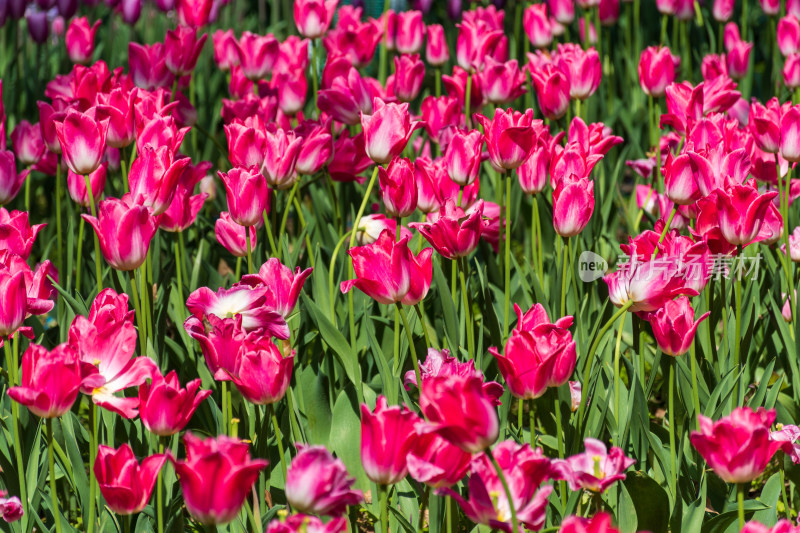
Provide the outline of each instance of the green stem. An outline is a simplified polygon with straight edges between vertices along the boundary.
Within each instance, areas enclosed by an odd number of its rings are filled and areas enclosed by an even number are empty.
[[[445,502],[446,510],[446,533],[452,533],[453,529],[452,524],[452,498],[446,495],[446,504]]]
[[[569,249],[568,245],[569,241],[569,237],[565,238],[562,238],[562,254],[563,258],[562,265],[562,279],[560,299],[560,317],[566,316],[566,295],[568,283],[567,281],[568,277],[569,259]]]
[[[380,500],[380,513],[381,529],[382,533],[389,533],[388,520],[388,486],[384,485],[378,485],[379,496]]]
[[[54,437],[51,418],[46,418],[46,426],[48,437],[48,454],[49,476],[51,500],[51,509],[56,528],[56,533],[61,533],[62,530],[56,486],[54,460],[54,451],[53,449]]]
[[[138,292],[135,271],[129,271],[131,290],[131,298],[133,302],[136,320],[138,328],[138,333],[140,348],[140,355],[146,355],[146,331],[143,319],[140,299]]]
[[[507,339],[511,321],[510,300],[511,285],[510,274],[510,228],[511,224],[510,217],[511,173],[507,171],[504,173],[506,189],[505,196],[504,213],[500,220],[505,222],[505,235],[504,242],[505,246],[504,255],[504,317],[504,339]]]
[[[94,466],[98,448],[97,424],[98,420],[96,403],[95,405],[90,397],[91,406],[90,413],[90,449],[89,482],[90,484],[88,522],[88,532],[91,533],[94,531],[96,518],[96,490],[97,490],[94,470]]]
[[[741,293],[741,273],[737,271],[734,281],[734,287],[736,311],[735,320],[735,339],[738,341],[734,343],[734,368],[738,371],[740,368],[740,351],[741,343],[739,342],[741,330],[742,298]],[[740,400],[739,393],[739,386],[737,385],[734,392],[734,402],[738,405]],[[741,261],[742,247],[740,244],[738,248],[737,256]]]
[[[300,184],[299,178],[294,184],[290,191],[288,199],[282,216],[278,234],[279,238],[284,234],[288,218],[289,211],[294,199]],[[280,260],[280,254],[281,250],[278,250],[279,254],[278,257]],[[308,253],[311,253],[310,249]]]
[[[157,499],[156,503],[157,517],[157,523],[158,533],[163,533],[164,529],[163,508],[163,480],[162,471],[159,471],[157,482]],[[158,436],[159,442],[159,454],[164,455],[164,444],[162,438]]]
[[[336,289],[337,285],[334,283],[335,273],[335,264],[340,250],[344,243],[349,237],[351,232],[346,232],[340,239],[334,249],[331,258],[328,273],[329,298],[331,303],[330,312],[330,317],[334,324],[337,325],[336,312]]]
[[[620,368],[620,351],[622,335],[624,328],[626,315],[623,315],[620,321],[616,339],[614,355],[614,401],[615,408],[614,415],[616,419],[617,427],[617,444],[620,445],[622,432],[622,425],[620,403],[620,391],[621,383],[619,366]]]
[[[743,528],[745,524],[744,504],[744,500],[745,484],[740,482],[737,486],[737,493],[738,515],[738,521],[739,529]]]
[[[418,389],[422,391],[423,386],[421,378],[416,350],[414,345],[412,331],[410,327],[405,313],[400,303],[396,303],[396,308],[397,314],[401,317],[404,329],[405,329],[411,355],[414,370],[418,385]]]
[[[320,45],[319,39],[314,39],[312,43],[312,57],[311,64],[312,84],[314,96],[314,108],[318,111],[318,100],[319,84],[317,67],[318,69],[318,49]]]
[[[785,469],[784,458],[779,459],[780,463],[780,478],[782,493],[782,499],[787,519],[791,521],[791,509],[787,495],[785,477]]]
[[[423,332],[426,343],[426,347],[434,347],[434,345],[432,344],[427,325],[425,321],[424,314],[421,307],[422,302],[420,302],[416,304],[415,303],[414,308],[420,322]]]
[[[19,405],[15,400],[11,402],[13,426],[14,451],[20,488],[20,497],[25,514],[23,517],[23,526],[27,523],[26,517],[29,512],[27,494],[27,486],[25,478],[25,470],[22,455],[22,444],[20,435]],[[11,336],[5,342],[4,347],[6,354],[6,359],[9,365],[9,385],[14,387],[18,382],[19,365],[18,360],[18,338],[13,338],[13,350],[11,345],[12,341]]]
[[[677,455],[675,434],[674,417],[675,373],[676,362],[674,357],[669,357],[668,408],[670,451],[670,459],[672,474],[671,478],[673,495],[677,495],[677,484],[678,480],[677,463]]]
[[[176,239],[174,245],[175,258],[176,262],[177,286],[179,301],[179,305],[177,311],[177,316],[182,324],[184,320],[184,310],[185,302],[183,288],[182,260],[181,247],[177,238]],[[182,234],[180,231],[178,235]]]
[[[229,422],[227,401],[228,403],[227,386],[227,381],[221,381],[221,397],[222,429],[221,434],[226,435],[229,433],[228,428]]]
[[[99,240],[97,232],[95,230],[94,235],[95,261],[96,283],[97,291],[98,295],[102,290],[102,270],[101,265]],[[97,218],[97,210],[93,193],[88,175],[84,175],[84,179],[90,202],[91,213],[93,217]],[[81,268],[79,264],[77,268]]]
[[[271,256],[276,257],[278,256],[274,238],[272,232],[270,218],[266,209],[263,214],[263,218],[265,226],[265,229],[270,247]]]
[[[286,461],[284,451],[282,440],[282,435],[273,404],[269,404],[267,406],[275,432],[276,442],[279,454],[284,481],[286,479],[287,471]]]
[[[462,292],[462,296],[465,313],[465,333],[467,337],[467,343],[469,360],[474,358],[473,335],[473,324],[471,320],[471,312],[469,302],[469,296],[465,273],[466,273],[466,259],[462,258],[459,262],[459,275]]]
[[[468,73],[467,81],[465,89],[465,100],[464,104],[465,108],[465,117],[467,129],[471,129],[471,119],[470,115],[471,107],[471,90],[472,72]]]
[[[695,345],[693,341],[690,349],[692,384],[693,401],[695,413],[696,429],[700,432],[700,427],[698,415],[700,414],[699,393],[697,378],[697,366],[695,349]]]
[[[59,272],[66,273],[65,259],[63,251],[62,215],[62,201],[63,191],[62,174],[61,159],[57,158],[56,179],[56,216],[57,238],[57,242],[58,258]]]
[[[673,219],[677,211],[677,203],[673,207],[661,233],[659,239],[658,244],[662,243],[665,237],[668,232]],[[658,248],[657,246],[653,253],[652,258],[654,259],[658,254]]]
[[[252,247],[250,235],[250,227],[246,227],[245,230],[246,243],[248,266],[248,274],[253,274],[254,271],[252,255]]]
[[[563,429],[561,406],[558,387],[553,389],[554,393],[554,405],[556,421],[556,429],[557,443],[558,457],[563,459],[565,454],[564,446]],[[565,508],[567,501],[566,483],[562,480],[559,484],[559,492],[562,505]],[[531,400],[531,408],[533,408],[533,400]]]
[[[76,275],[76,294],[80,294],[81,288],[81,274],[83,270],[82,263],[82,253],[85,225],[85,220],[81,217],[79,217],[79,227],[77,249],[77,259],[75,267]]]
[[[504,473],[502,469],[493,455],[490,449],[486,449],[485,453],[492,463],[502,484],[507,499],[512,520],[512,532],[518,532],[519,530],[518,523],[514,500]]]

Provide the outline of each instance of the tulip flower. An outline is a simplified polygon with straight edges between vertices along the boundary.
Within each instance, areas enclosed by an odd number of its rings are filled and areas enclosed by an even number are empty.
[[[43,140],[41,127],[37,124],[32,124],[25,120],[21,120],[15,127],[11,134],[11,140],[14,153],[22,165],[28,167],[40,161],[44,155],[46,147]]]
[[[424,63],[420,59],[418,54],[412,55],[402,55],[394,59],[395,65],[394,82],[393,93],[400,101],[409,102],[413,100],[419,95],[424,77],[425,73]]]
[[[184,76],[190,74],[194,71],[198,57],[207,39],[208,35],[204,33],[198,40],[197,33],[197,29],[179,25],[173,30],[167,31],[165,39],[165,54],[166,66],[171,72],[177,76]]]
[[[766,212],[773,198],[778,194],[774,191],[761,194],[751,185],[736,185],[726,190],[717,189],[716,204],[719,219],[719,227],[723,236],[730,244],[745,246],[751,243],[757,236],[765,218]]]
[[[6,150],[0,151],[0,205],[5,205],[14,199],[21,189],[31,170],[26,169],[18,173],[16,169],[15,157],[13,152]]]
[[[258,477],[260,471],[268,466],[268,461],[261,459],[251,459],[248,449],[248,444],[226,436],[221,436],[203,440],[188,432],[183,438],[186,449],[186,460],[177,460],[170,453],[169,458],[178,474],[186,508],[193,517],[205,525],[221,525],[229,522],[237,516]]]
[[[366,474],[369,479],[381,485],[388,485],[400,482],[408,472],[406,457],[414,444],[417,437],[415,426],[420,422],[420,418],[412,412],[399,406],[389,407],[385,396],[378,396],[375,409],[372,413],[365,404],[361,404],[361,460]]]
[[[302,137],[298,137],[293,131],[287,131],[279,128],[274,133],[267,130],[265,144],[266,148],[264,160],[261,169],[262,174],[266,177],[266,183],[270,186],[282,190],[292,187],[297,180],[297,174],[295,170],[296,164],[303,142]]]
[[[380,303],[391,304],[402,301],[411,288],[412,262],[413,255],[408,248],[408,237],[402,237],[399,242],[395,242],[395,236],[388,231],[384,231],[375,243],[369,245],[351,248],[347,253],[353,258],[353,266],[356,279],[341,282],[341,293],[347,293],[355,287]]]
[[[797,226],[788,238],[789,249],[789,253],[788,255],[793,262],[800,262],[800,226]],[[781,246],[781,251],[786,255],[786,246],[785,244]],[[2,210],[0,207],[0,221],[2,218]],[[2,247],[1,243],[0,247]]]
[[[497,360],[499,369],[513,395],[518,398],[533,399],[542,396],[548,387],[557,387],[566,383],[574,370],[576,362],[575,343],[570,332],[557,324],[550,324],[545,314],[541,323],[534,324],[533,320],[527,325],[518,323],[518,328],[522,325],[526,330],[516,329],[506,342],[503,355],[494,346],[488,350]],[[571,323],[571,317],[565,317],[558,322],[562,324]]]
[[[575,15],[575,9],[573,0],[548,0],[547,3],[549,11],[556,21],[563,25],[567,25],[573,22]]]
[[[391,162],[386,169],[379,167],[379,181],[382,200],[389,216],[399,218],[408,216],[414,212],[417,206],[417,189],[415,181],[415,168],[413,163],[408,159],[396,157]]]
[[[247,169],[235,168],[226,173],[219,171],[218,173],[225,186],[229,212],[233,221],[243,226],[255,226],[262,220],[262,216],[268,207],[268,186],[265,178],[255,166]]]
[[[438,68],[446,64],[449,60],[450,56],[448,47],[444,32],[444,28],[438,24],[429,24],[426,29],[427,33],[426,48],[426,60],[430,65]]]
[[[483,142],[483,135],[477,130],[464,131],[457,130],[450,141],[445,152],[445,167],[451,180],[462,186],[466,186],[474,182],[479,175],[481,160],[481,149]]]
[[[5,491],[0,490],[0,517],[7,523],[12,523],[21,519],[25,515],[21,500],[16,496],[8,498]]]
[[[516,169],[527,159],[533,146],[534,139],[532,127],[532,113],[529,109],[524,115],[509,108],[507,111],[497,109],[492,120],[480,114],[475,115],[476,120],[483,126],[487,148],[491,161],[496,168],[506,171]]]
[[[553,193],[553,222],[556,233],[567,238],[578,235],[586,226],[591,218],[594,208],[594,182],[586,178],[579,178],[573,174],[559,181]]]
[[[641,88],[647,95],[655,98],[659,98],[665,95],[667,87],[675,80],[676,72],[680,62],[680,58],[673,56],[669,48],[657,46],[651,46],[642,51],[638,67],[639,79]]]
[[[323,523],[318,517],[299,514],[294,514],[282,519],[276,519],[270,522],[265,533],[345,533],[348,529],[348,523],[347,519],[343,517],[331,519],[327,523]]]
[[[348,506],[355,506],[363,501],[362,491],[351,488],[356,479],[349,476],[345,466],[341,459],[335,459],[324,446],[309,446],[297,444],[298,452],[287,469],[285,492],[287,500],[292,507],[302,513],[307,513],[330,516],[342,516],[346,511]]]
[[[186,305],[190,312],[199,320],[209,320],[209,316],[213,315],[219,318],[228,318],[241,315],[243,319],[241,326],[247,332],[263,329],[272,336],[288,340],[290,332],[285,320],[279,312],[265,305],[271,289],[264,286],[251,287],[247,285],[241,284],[228,289],[221,288],[214,292],[205,286],[196,290],[188,297]]]
[[[742,41],[737,41],[728,51],[726,55],[726,65],[729,76],[736,80],[741,80],[746,76],[749,66],[750,54],[754,43],[749,43]]]
[[[250,236],[251,250],[257,246],[257,226],[242,226],[233,221],[229,212],[222,212],[217,220],[215,224],[215,235],[219,243],[235,257],[247,257],[247,245],[245,232],[249,232]]]
[[[126,194],[122,199],[110,198],[99,203],[97,218],[86,214],[81,215],[85,221],[91,225],[97,234],[103,256],[108,264],[115,269],[123,271],[130,271],[134,270],[143,264],[146,258],[150,243],[158,228],[158,219],[153,216],[152,209],[133,203],[131,196]]]
[[[466,102],[466,88],[470,86],[470,109],[476,109],[482,107],[485,101],[481,84],[482,80],[482,76],[478,75],[471,75],[466,71],[457,66],[453,68],[452,76],[443,75],[442,79],[445,89],[449,95],[457,100],[460,104]]]
[[[86,17],[79,17],[71,21],[65,35],[65,42],[67,51],[70,59],[73,63],[82,64],[86,64],[90,62],[94,51],[94,40],[96,32],[101,22],[98,19],[91,27]]]
[[[242,71],[246,78],[252,81],[256,81],[266,79],[271,72],[279,54],[279,45],[277,39],[272,35],[261,36],[245,30],[236,45],[236,49],[239,57],[239,61]]]
[[[194,316],[189,317],[184,324],[184,328],[190,336],[199,342],[208,367],[215,380],[222,381],[229,381],[231,373],[235,370],[236,359],[248,334],[242,327],[242,316],[238,315],[233,318],[219,318],[213,314],[208,316],[204,319],[208,324],[208,331],[203,321]]]
[[[781,442],[783,451],[789,456],[794,464],[800,464],[800,442],[797,441],[800,439],[800,427],[793,425],[785,425],[777,424],[778,429],[770,433],[770,440]]]
[[[658,310],[668,301],[680,295],[695,296],[699,291],[687,286],[685,272],[676,266],[669,266],[676,264],[660,255],[660,261],[644,261],[632,259],[630,263],[603,278],[609,289],[609,299],[617,308],[629,304],[631,312],[650,312]]]
[[[67,179],[67,190],[72,200],[77,204],[85,208],[90,208],[91,204],[91,198],[99,199],[105,187],[108,166],[107,162],[102,164],[93,172],[88,175],[92,196],[88,194],[85,177],[68,170]]]
[[[283,398],[291,380],[294,358],[294,352],[284,358],[277,346],[267,337],[252,336],[246,338],[236,358],[235,364],[230,376],[231,380],[236,386],[244,399],[256,405],[267,405],[276,403]]]
[[[175,4],[178,20],[181,25],[195,27],[199,28],[208,24],[212,10],[213,0],[175,0]]]
[[[95,108],[95,116],[102,119],[108,118],[109,122],[106,141],[108,146],[116,148],[128,147],[135,139],[134,105],[138,95],[138,89],[128,90],[118,86],[107,94],[98,94],[98,101],[102,104]]]
[[[533,79],[536,90],[539,106],[544,116],[551,120],[558,120],[565,114],[570,100],[570,83],[567,77],[552,64],[548,64],[543,69],[532,72]]]
[[[507,39],[502,30],[502,26],[493,28],[487,20],[476,20],[466,18],[457,26],[459,30],[456,49],[456,57],[458,65],[464,70],[473,72],[482,70],[486,57],[492,57],[498,61],[507,59]]]
[[[545,48],[549,47],[553,39],[552,29],[548,15],[547,4],[532,4],[527,7],[523,14],[523,28],[532,45],[536,48]]]
[[[484,69],[480,74],[482,89],[484,96],[488,102],[496,104],[507,104],[515,100],[525,93],[525,75],[519,67],[516,60],[512,60],[505,62],[498,62],[488,56]]]
[[[141,465],[137,460],[130,446],[126,443],[116,450],[100,444],[94,464],[94,473],[101,493],[110,509],[114,512],[121,515],[128,515],[141,512],[149,501],[158,478],[158,474],[166,461],[166,456],[162,454],[152,455],[142,460]]]
[[[132,197],[141,205],[151,208],[154,216],[164,213],[170,206],[183,172],[191,162],[190,158],[174,159],[171,150],[165,146],[155,149],[149,146],[139,149],[139,156],[133,161],[128,179]]]
[[[584,442],[585,452],[581,454],[575,455],[557,463],[557,468],[561,470],[568,483],[571,490],[576,491],[583,489],[598,493],[602,493],[619,480],[625,479],[625,470],[635,463],[633,459],[626,457],[623,450],[617,447],[612,447],[609,451],[603,442],[593,438],[586,438]]]
[[[562,72],[569,82],[570,97],[581,100],[585,100],[597,90],[602,75],[599,54],[594,48],[583,50],[580,46],[570,43],[558,45],[558,51],[554,60],[554,65]]]
[[[331,127],[332,119],[328,119],[320,123],[309,121],[304,121],[296,132],[302,137],[303,141],[298,156],[295,168],[298,173],[304,175],[311,175],[315,174],[332,161],[334,154],[334,142]]]
[[[212,394],[212,390],[199,390],[202,381],[198,379],[190,381],[185,388],[181,388],[176,372],[173,370],[164,377],[158,372],[154,373],[151,383],[140,384],[138,392],[139,402],[139,414],[143,424],[150,432],[160,436],[171,436],[183,430],[202,401]]]
[[[620,533],[619,529],[612,526],[612,518],[610,514],[602,511],[596,513],[590,518],[586,518],[573,515],[564,519],[559,530],[560,533]]]
[[[800,51],[800,22],[793,14],[789,14],[779,20],[777,27],[777,40],[779,49],[785,57]]]
[[[373,105],[367,82],[363,79],[355,68],[349,66],[347,71],[333,79],[328,87],[323,87],[318,94],[318,105],[320,110],[330,114],[335,120],[350,125],[359,124],[362,111],[370,115],[373,111]]]
[[[423,125],[419,122],[412,121],[408,109],[408,104],[385,103],[376,97],[373,101],[373,113],[369,115],[361,113],[361,123],[364,133],[366,154],[377,164],[383,165],[388,163],[403,151],[414,131]]]
[[[34,414],[43,418],[55,418],[61,416],[70,410],[77,397],[81,384],[81,373],[78,355],[75,349],[68,344],[62,344],[51,350],[36,344],[31,344],[22,357],[22,364],[20,385],[9,388],[7,394],[13,400],[27,407]]]
[[[185,167],[177,186],[171,203],[160,219],[160,228],[168,232],[182,232],[189,228],[195,221],[208,196],[207,192],[193,195],[194,188],[206,175],[211,166],[211,162],[202,162],[197,165],[189,164]]]
[[[441,491],[457,501],[467,517],[474,522],[507,532],[513,531],[512,525],[511,506],[513,504],[517,520],[528,529],[536,531],[544,526],[549,496],[553,489],[552,485],[544,485],[549,479],[558,479],[559,475],[540,448],[534,450],[527,444],[518,444],[509,440],[500,443],[492,452],[506,479],[511,496],[510,503],[505,488],[489,458],[484,453],[473,458],[468,485],[469,489],[469,501],[448,488]]]
[[[703,314],[695,322],[693,309],[687,297],[681,297],[675,300],[667,301],[664,306],[649,317],[655,339],[660,349],[668,355],[677,356],[685,354],[689,349],[694,339],[695,333],[699,324],[710,315],[710,312]]]
[[[388,230],[391,235],[396,235],[397,229],[397,224],[396,220],[389,218],[382,214],[366,215],[361,218],[358,230],[356,234],[356,242],[361,246],[369,245],[377,241],[381,234]],[[406,238],[410,239],[414,236],[406,227],[400,226],[400,235],[401,239]]]
[[[499,423],[496,411],[491,398],[484,389],[482,379],[474,375],[466,376],[447,375],[434,377],[426,381],[420,396],[420,408],[429,422],[420,431],[424,433],[435,433],[467,452],[472,453],[482,452],[498,439]]]
[[[264,286],[268,288],[265,305],[271,308],[287,319],[294,311],[305,281],[313,273],[313,267],[302,270],[298,267],[294,270],[280,263],[279,259],[271,258],[261,266],[257,274],[243,276],[240,283],[255,287]]]
[[[0,206],[0,250],[7,250],[14,254],[26,259],[30,256],[32,248],[38,234],[47,224],[43,224],[31,226],[29,223],[29,217],[27,212],[13,211],[9,212],[4,208]]]
[[[38,268],[34,275],[22,258],[6,250],[0,250],[0,316],[0,341],[19,331],[27,336],[33,336],[28,328],[23,328],[23,323],[27,316],[32,314],[39,315],[47,313],[54,307],[53,302],[48,300],[44,288],[44,275],[48,272],[50,265],[49,260]]]
[[[425,35],[425,27],[422,18],[422,12],[414,10],[401,12],[396,14],[395,40],[394,38],[396,50],[401,54],[418,54],[422,49],[423,40]]]
[[[782,157],[791,163],[795,163],[800,161],[800,143],[796,140],[800,138],[800,106],[793,106],[782,114],[780,121],[780,143],[779,152]]]
[[[482,219],[483,209],[483,202],[479,201],[475,204],[468,215],[450,198],[434,216],[431,222],[409,224],[411,227],[417,229],[428,241],[439,254],[446,258],[451,259],[468,256],[477,246],[483,229],[486,225]]]
[[[294,19],[298,32],[303,36],[310,39],[316,39],[322,37],[327,31],[333,19],[338,2],[338,0],[300,0],[295,2],[294,7]]]
[[[517,174],[519,185],[523,192],[534,195],[543,191],[548,181],[548,172],[550,152],[545,142],[538,142],[536,146],[533,148],[529,157],[521,166],[517,168]]]
[[[764,151],[773,154],[779,151],[781,140],[781,107],[776,97],[767,102],[766,106],[754,101],[751,105],[749,114],[750,118],[748,126],[750,132],[759,148]]]
[[[475,369],[475,361],[461,363],[445,349],[440,351],[429,347],[425,362],[419,363],[420,375],[424,385],[432,378],[449,376],[470,377],[474,376],[483,381],[483,373]],[[483,389],[494,405],[500,405],[499,399],[504,392],[503,386],[496,382],[483,382]],[[411,370],[405,374],[404,383],[407,390],[411,384],[417,386],[416,372]]]
[[[407,465],[410,476],[417,481],[433,488],[449,487],[459,482],[466,474],[469,468],[472,456],[438,435],[430,433],[418,437],[413,444],[406,458]]]
[[[308,87],[308,83],[303,70],[296,68],[285,70],[276,70],[273,74],[270,84],[271,88],[277,91],[279,108],[284,115],[290,116],[294,116],[302,110],[305,104]]]
[[[61,145],[64,162],[70,170],[80,175],[86,175],[95,171],[100,165],[106,146],[106,136],[109,125],[109,120],[98,121],[85,114],[70,108],[63,122],[56,124],[56,132]]]
[[[236,39],[232,29],[226,30],[216,30],[212,36],[212,42],[214,50],[214,60],[220,70],[225,71],[230,71],[232,67],[239,65],[239,57],[236,48]]]
[[[248,168],[252,166],[260,167],[263,163],[266,146],[266,130],[259,118],[242,122],[235,122],[224,126],[229,151],[228,156],[233,167]]]
[[[782,71],[784,83],[790,90],[797,89],[800,85],[800,53],[792,53],[787,57]]]
[[[770,440],[770,428],[776,417],[775,409],[767,410],[761,407],[756,410],[748,407],[737,407],[727,416],[715,422],[702,415],[698,415],[700,430],[691,432],[690,439],[692,445],[716,474],[728,483],[748,483],[761,475],[777,450],[781,448],[782,442]]]

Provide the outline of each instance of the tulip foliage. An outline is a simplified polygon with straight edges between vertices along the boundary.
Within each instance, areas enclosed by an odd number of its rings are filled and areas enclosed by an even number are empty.
[[[0,530],[16,533],[205,531],[291,533],[496,531],[782,533],[800,530],[800,301],[800,215],[794,203],[800,193],[800,1],[752,0],[536,0],[361,2],[338,0],[106,0],[0,1]]]

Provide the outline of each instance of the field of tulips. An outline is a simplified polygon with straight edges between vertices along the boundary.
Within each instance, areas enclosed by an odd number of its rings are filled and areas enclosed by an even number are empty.
[[[800,531],[800,321],[791,319],[800,308],[800,214],[793,202],[800,194],[800,0],[495,0],[478,4],[463,0],[0,0],[0,532],[452,533],[526,530],[575,533],[787,533]]]

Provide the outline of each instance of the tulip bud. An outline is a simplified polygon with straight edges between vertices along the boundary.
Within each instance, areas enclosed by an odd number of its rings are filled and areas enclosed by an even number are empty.
[[[425,73],[424,63],[419,59],[419,55],[402,55],[399,57],[395,57],[394,94],[400,101],[409,102],[415,99],[418,95],[421,89]]]
[[[387,168],[379,167],[379,181],[382,199],[388,215],[395,218],[408,216],[415,211],[417,204],[417,189],[415,181],[415,168],[413,163],[408,159],[397,157],[391,161]]]
[[[690,348],[695,336],[696,330],[699,324],[711,314],[708,312],[700,316],[696,322],[694,318],[694,311],[687,297],[683,296],[677,299],[666,302],[664,306],[649,317],[655,339],[660,349],[669,356],[679,356],[685,354]]]
[[[87,64],[91,59],[94,49],[94,38],[101,21],[97,21],[90,27],[86,17],[80,17],[72,21],[67,30],[65,38],[65,42],[68,54],[72,62],[80,64]]]
[[[526,8],[523,14],[523,28],[532,45],[536,48],[544,48],[549,47],[553,39],[552,30],[547,11],[547,4],[532,4]]]
[[[422,12],[414,10],[397,13],[396,18],[396,25],[394,37],[394,43],[397,51],[401,54],[418,54],[421,50],[425,32],[425,27],[422,18]]]
[[[446,64],[449,60],[449,51],[443,28],[440,24],[432,24],[427,26],[426,60],[431,66],[440,67]]]

